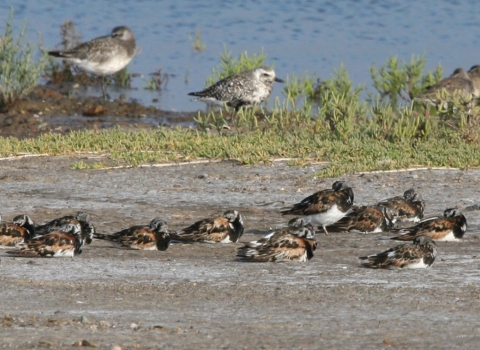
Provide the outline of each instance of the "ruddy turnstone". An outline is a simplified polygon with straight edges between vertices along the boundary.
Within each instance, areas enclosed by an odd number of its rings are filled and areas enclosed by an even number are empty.
[[[332,224],[339,220],[347,214],[353,205],[354,197],[353,190],[341,181],[337,181],[332,184],[332,189],[321,190],[307,197],[297,204],[294,204],[292,208],[281,212],[284,215],[300,215],[304,216],[307,222],[314,226],[322,226],[324,231],[328,236],[327,226]]]
[[[35,226],[33,220],[27,215],[23,214],[15,217],[12,223],[0,223],[0,248],[10,248],[15,246],[21,243],[26,242],[32,238],[35,234]]]
[[[403,221],[419,222],[423,218],[425,205],[424,201],[420,199],[414,189],[410,189],[405,191],[403,196],[398,196],[390,198],[384,199],[377,203],[378,206],[383,206],[391,209],[394,211],[398,212],[398,218]]]
[[[252,241],[237,249],[237,257],[252,262],[269,262],[292,261],[305,262],[309,260],[313,257],[316,246],[313,227],[309,224],[305,225],[304,220],[296,218],[291,220],[288,228],[284,228],[270,234],[257,241]]]
[[[113,242],[115,246],[140,250],[156,250],[165,251],[169,246],[171,238],[167,223],[158,217],[157,217],[152,220],[148,226],[140,225],[134,226],[112,234],[100,234],[96,233],[94,234],[95,238],[106,240]]]
[[[58,230],[46,234],[42,236],[37,236],[25,243],[18,244],[19,249],[6,252],[12,255],[26,257],[73,257],[82,253],[83,240],[81,236],[81,228],[79,224],[67,223]]]
[[[196,222],[190,226],[183,229],[171,235],[174,241],[195,242],[218,243],[233,243],[237,242],[244,232],[243,218],[239,212],[235,210],[229,210],[224,212],[221,217],[211,218],[204,219]]]
[[[383,232],[388,231],[393,228],[395,216],[389,208],[378,206],[353,206],[348,214],[333,224],[326,227],[329,232],[348,232],[371,233]]]
[[[390,239],[404,241],[411,240],[420,235],[424,235],[436,241],[456,241],[462,238],[466,231],[467,227],[467,222],[465,216],[455,209],[446,209],[443,216],[437,216],[424,219],[414,226],[408,228],[396,229],[391,231],[401,234],[399,236],[393,237]]]
[[[381,253],[360,257],[361,260],[367,260],[361,262],[361,266],[372,268],[386,268],[390,269],[401,268],[410,269],[427,268],[431,266],[436,258],[437,252],[434,241],[428,237],[421,235],[414,239],[412,245],[403,244],[392,248]]]
[[[272,91],[274,82],[284,83],[282,79],[277,78],[273,69],[266,66],[262,66],[257,68],[239,73],[221,80],[203,91],[190,93],[187,95],[198,96],[191,101],[200,101],[204,102],[208,105],[224,107],[225,103],[229,107],[233,108],[237,111],[241,107],[259,104],[268,98]]]
[[[89,73],[102,77],[102,90],[104,99],[106,99],[105,80],[105,76],[113,74],[119,71],[129,64],[135,54],[136,46],[135,37],[129,28],[125,26],[118,26],[113,29],[110,35],[100,37],[81,44],[74,48],[62,51],[49,51],[48,54],[52,56],[67,60]]]
[[[93,236],[95,232],[95,228],[92,222],[90,215],[87,213],[82,212],[78,212],[75,216],[70,215],[55,219],[43,225],[36,226],[36,235],[40,236],[46,234],[50,232],[57,231],[61,227],[69,223],[75,224],[79,224],[81,228],[81,232],[82,238],[86,244],[90,244],[92,242]]]

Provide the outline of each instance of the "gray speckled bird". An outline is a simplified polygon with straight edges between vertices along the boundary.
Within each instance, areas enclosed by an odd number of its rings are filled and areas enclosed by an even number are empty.
[[[70,61],[81,69],[98,76],[102,76],[102,88],[104,99],[106,96],[104,81],[105,75],[113,74],[124,68],[134,58],[136,47],[135,37],[129,28],[125,26],[120,26],[113,29],[111,35],[103,36],[81,44],[74,48],[62,51],[48,51],[49,55]]]
[[[464,99],[468,102],[475,94],[475,90],[474,85],[470,76],[465,70],[461,68],[457,68],[452,75],[442,80],[433,86],[429,88],[423,93],[416,96],[415,98],[419,100],[431,102],[436,105],[437,101],[437,96],[440,91],[445,90],[447,94],[453,97],[460,97]]]
[[[468,72],[468,74],[473,83],[474,87],[474,94],[476,98],[480,97],[480,65],[474,65],[476,66],[472,66]]]
[[[251,70],[245,71],[231,76],[219,81],[203,91],[190,93],[187,95],[198,96],[191,101],[201,101],[207,103],[207,105],[219,106],[224,107],[226,105],[237,110],[243,106],[250,106],[261,103],[268,98],[272,91],[274,82],[284,82],[283,80],[276,77],[273,68],[262,66]]]

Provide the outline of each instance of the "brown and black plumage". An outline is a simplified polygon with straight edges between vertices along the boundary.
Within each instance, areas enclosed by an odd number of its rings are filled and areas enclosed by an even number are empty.
[[[346,215],[353,206],[354,197],[353,190],[341,181],[337,181],[332,184],[332,189],[327,189],[319,191],[307,197],[298,203],[294,204],[292,208],[280,212],[284,215],[300,215],[304,217],[307,222],[314,226],[322,226],[326,234],[328,234],[326,227],[336,222]]]
[[[82,237],[86,244],[91,244],[92,240],[95,233],[95,227],[93,223],[89,214],[82,212],[78,212],[75,216],[69,215],[55,219],[43,225],[36,226],[36,235],[40,236],[46,234],[50,232],[57,231],[61,227],[67,224],[79,224],[81,228],[81,233]]]
[[[306,262],[312,258],[316,249],[316,244],[313,227],[300,218],[290,220],[288,228],[284,228],[270,234],[257,241],[252,241],[237,249],[237,256],[243,260],[254,262],[270,262],[291,261]]]
[[[382,206],[387,207],[398,213],[398,219],[405,221],[419,222],[423,218],[424,214],[425,205],[424,201],[420,199],[418,195],[413,188],[405,191],[403,196],[397,196],[390,198],[385,199],[377,203],[378,206]]]
[[[394,222],[394,215],[389,208],[378,206],[353,206],[348,214],[332,225],[327,226],[327,230],[330,232],[348,232],[371,233],[383,232],[388,231],[393,228]]]
[[[74,224],[68,223],[57,230],[46,234],[42,236],[38,236],[28,241],[28,242],[19,244],[20,249],[9,251],[7,253],[15,256],[30,257],[73,257],[82,253],[83,240],[81,236],[81,228],[79,224]]]
[[[26,242],[35,236],[35,226],[33,220],[27,215],[23,214],[15,217],[11,223],[3,222],[5,223],[0,223],[0,248],[10,248],[15,246],[20,243]]]
[[[171,235],[174,241],[190,242],[223,243],[236,243],[243,234],[244,230],[243,219],[239,212],[235,210],[227,210],[221,217],[209,218],[198,221],[191,225]]]
[[[435,241],[455,241],[461,239],[465,234],[467,227],[467,222],[465,216],[455,209],[446,209],[443,216],[437,216],[428,218],[421,221],[413,227],[391,230],[399,235],[390,239],[404,241],[411,240],[420,235],[424,235],[429,237]]]
[[[427,268],[431,266],[436,258],[437,252],[435,244],[431,238],[422,235],[415,238],[412,245],[403,244],[392,248],[381,253],[360,257],[361,263],[362,266],[372,268],[383,268],[387,269],[398,268],[414,269],[421,268]]]
[[[166,222],[157,217],[151,221],[149,225],[136,225],[112,234],[101,234],[95,233],[95,238],[113,242],[115,246],[120,247],[141,250],[158,250],[163,251],[168,248],[171,240],[170,231]]]

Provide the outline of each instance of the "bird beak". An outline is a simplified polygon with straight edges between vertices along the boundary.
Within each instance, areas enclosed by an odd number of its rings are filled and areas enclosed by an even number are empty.
[[[284,83],[284,80],[283,80],[279,78],[275,77],[274,80],[275,82]]]

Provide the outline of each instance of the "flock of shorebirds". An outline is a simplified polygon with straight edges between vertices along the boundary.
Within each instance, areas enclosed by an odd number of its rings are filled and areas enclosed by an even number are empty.
[[[48,51],[49,55],[69,61],[85,71],[102,77],[102,84],[103,98],[107,98],[105,87],[104,76],[116,73],[129,64],[136,54],[136,43],[134,35],[128,27],[124,26],[114,27],[110,35],[100,37],[81,44],[73,48],[61,51]],[[197,97],[192,101],[201,101],[212,107],[218,106],[223,107],[227,106],[237,110],[242,107],[260,104],[268,98],[272,91],[274,82],[283,82],[282,79],[277,78],[273,69],[266,66],[261,66],[223,79],[202,91],[189,93],[191,95]],[[461,68],[456,69],[452,75],[433,86],[423,93],[414,98],[418,100],[438,103],[437,98],[439,92],[445,90],[448,95],[459,97],[468,102],[475,98],[480,97],[480,66],[474,66],[467,72]]]
[[[317,228],[327,234],[341,232],[357,232],[365,234],[381,232],[390,232],[395,235],[390,238],[381,238],[402,241],[412,241],[412,244],[401,244],[377,254],[360,257],[362,266],[374,268],[425,268],[431,266],[437,254],[435,241],[456,241],[463,237],[467,228],[466,217],[456,209],[446,209],[442,216],[423,218],[425,203],[413,189],[406,190],[403,195],[383,200],[372,206],[355,206],[353,189],[341,181],[335,181],[330,189],[324,189],[281,211],[281,215],[295,215],[284,228],[279,229],[258,240],[247,242],[236,250],[237,259],[255,262],[297,261],[306,262],[312,258],[316,249],[315,233]],[[75,215],[62,217],[41,225],[36,225],[29,216],[24,214],[16,216],[11,223],[0,223],[0,247],[10,248],[7,253],[14,256],[31,257],[71,257],[81,254],[84,243],[89,244],[95,239],[111,241],[117,247],[146,250],[167,250],[171,242],[196,243],[237,243],[245,231],[242,215],[237,210],[227,210],[220,217],[206,218],[176,232],[170,230],[166,222],[158,217],[154,218],[148,225],[133,226],[111,234],[97,233],[89,214],[80,212]]]

